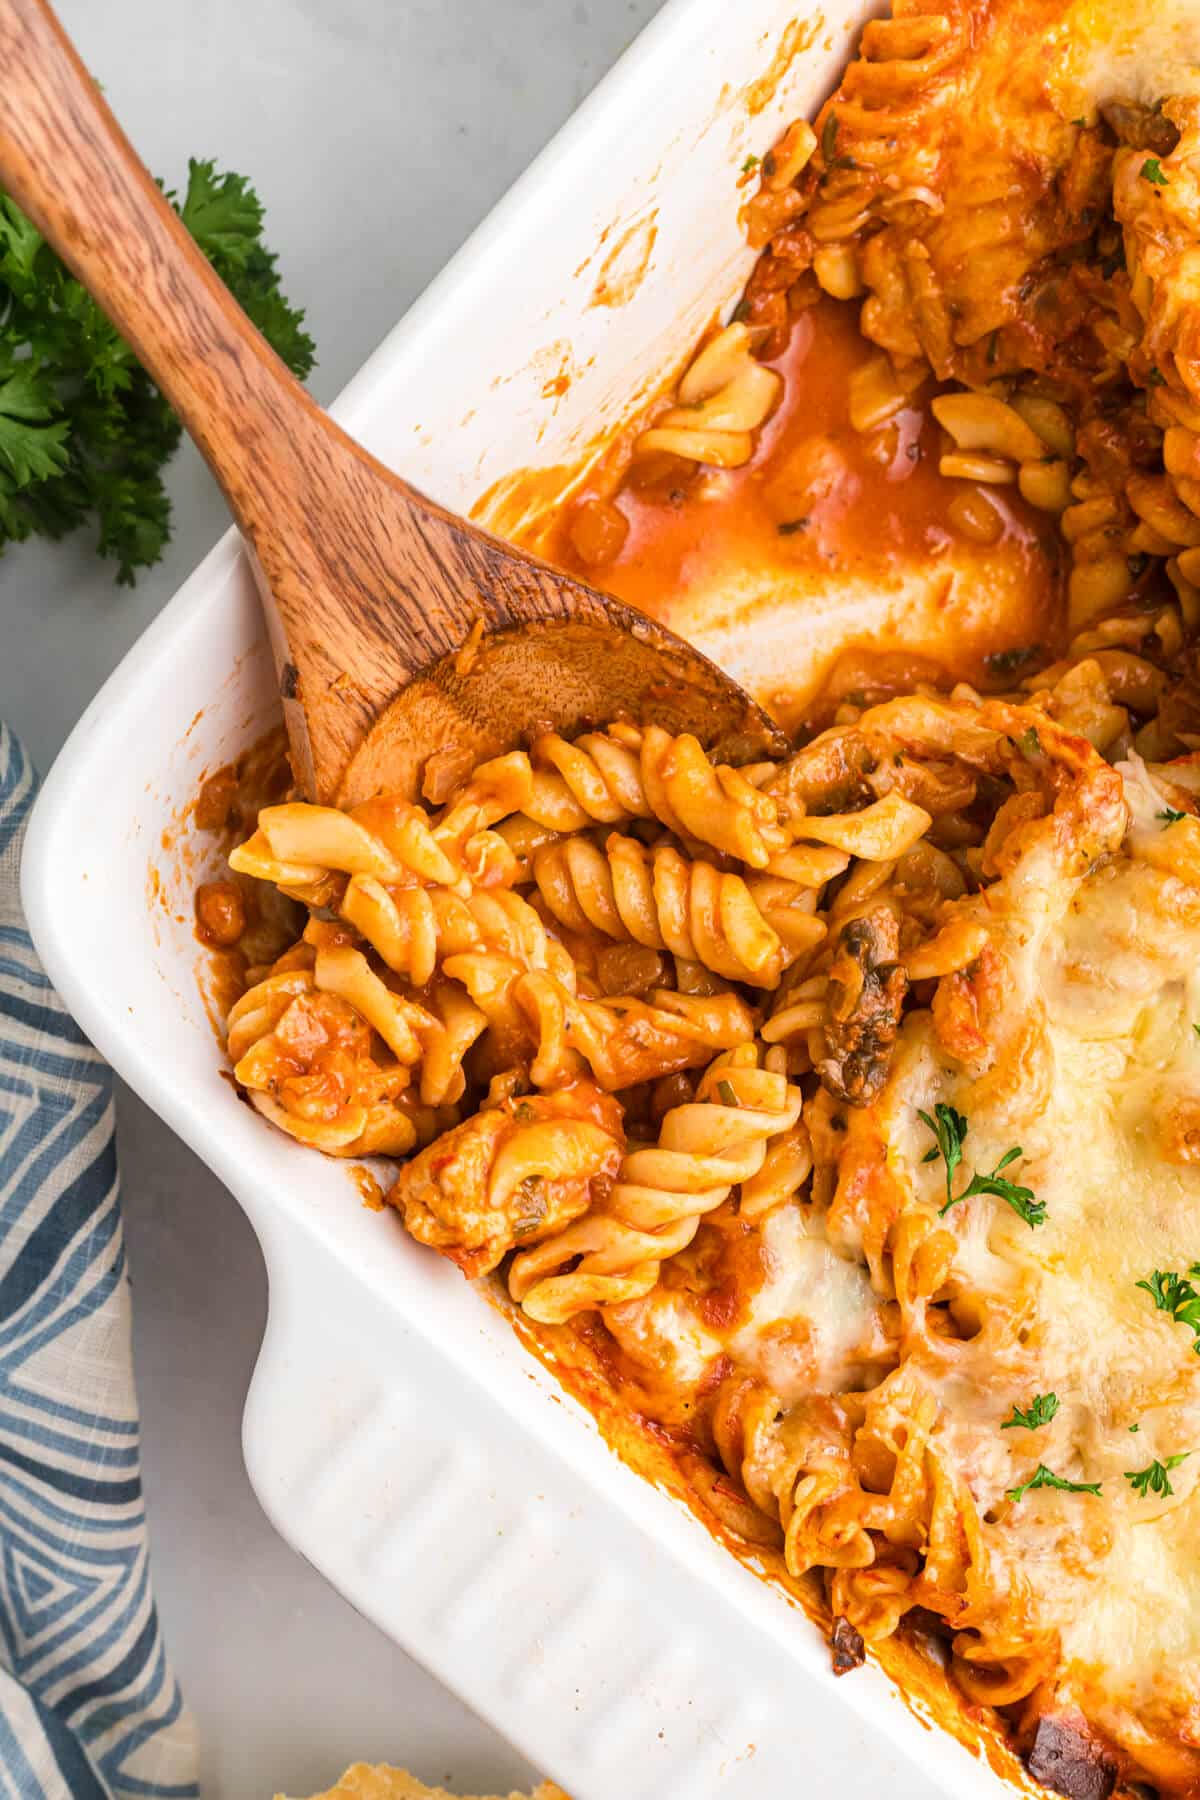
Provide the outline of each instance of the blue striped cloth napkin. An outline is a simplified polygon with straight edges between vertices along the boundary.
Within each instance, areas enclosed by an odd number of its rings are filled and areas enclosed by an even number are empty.
[[[20,913],[17,879],[22,839],[37,782],[18,741],[0,721],[0,1794],[7,1800],[126,1800],[197,1795],[195,1734],[164,1649],[151,1585],[130,1335],[130,1296],[119,1205],[111,1073],[62,1007],[39,965]]]

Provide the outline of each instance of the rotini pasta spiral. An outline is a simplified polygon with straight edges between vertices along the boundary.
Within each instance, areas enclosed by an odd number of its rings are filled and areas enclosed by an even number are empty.
[[[259,1111],[298,1141],[333,1155],[406,1154],[418,1142],[419,1130],[408,1090],[423,1051],[418,1032],[437,1033],[440,1024],[429,1013],[383,988],[356,951],[317,951],[300,944],[237,1001],[228,1018],[228,1047],[236,1078]]]
[[[741,876],[720,871],[710,863],[689,859],[669,843],[648,848],[635,839],[613,833],[602,848],[586,836],[573,836],[538,850],[533,857],[532,873],[543,900],[555,918],[575,932],[599,931],[616,940],[630,940],[702,965],[729,979],[764,988],[776,987],[783,970],[798,954],[815,946],[826,933],[822,922],[796,900],[806,891],[769,879],[756,894]],[[816,901],[815,890],[806,890],[810,907]]]
[[[614,1091],[707,1063],[716,1050],[744,1044],[754,1036],[754,1014],[737,994],[688,995],[665,989],[653,990],[649,1002],[629,997],[605,1001],[574,993],[550,974],[532,973],[517,978],[511,993],[532,1030],[536,1047],[530,1073],[537,1086],[551,1086],[572,1078],[583,1060],[602,1089]],[[486,1011],[488,1002],[475,987],[472,994]]]
[[[520,810],[536,823],[560,832],[576,831],[593,823],[616,824],[633,819],[656,819],[676,836],[705,844],[743,861],[752,869],[765,869],[774,853],[786,849],[791,840],[780,821],[776,805],[735,768],[712,763],[693,736],[673,737],[660,728],[614,725],[607,733],[585,735],[573,743],[552,734],[537,739],[533,747],[532,797]]]
[[[706,1070],[692,1102],[672,1109],[664,1119],[657,1144],[630,1150],[622,1162],[616,1183],[601,1206],[557,1236],[515,1258],[509,1273],[509,1292],[533,1319],[558,1324],[579,1311],[641,1297],[654,1286],[662,1260],[689,1244],[703,1216],[727,1199],[733,1188],[761,1172],[770,1140],[795,1126],[800,1112],[800,1094],[782,1075],[760,1067],[758,1052],[749,1044],[719,1056]]]
[[[394,885],[433,884],[466,894],[472,885],[511,881],[516,865],[507,844],[490,830],[491,824],[523,808],[532,788],[528,758],[516,753],[480,766],[456,801],[433,823],[424,809],[387,796],[370,800],[348,812],[299,801],[262,808],[254,835],[230,854],[231,868],[274,884],[310,906],[327,906],[339,896],[347,878],[360,877]]]
[[[610,1187],[620,1164],[623,1139],[619,1111],[614,1102],[582,1082],[558,1094],[509,1099],[464,1121],[404,1166],[386,1198],[401,1212],[407,1230],[420,1241],[439,1249],[472,1277],[490,1272],[514,1247],[537,1244],[560,1233]]]
[[[407,887],[389,888],[371,876],[354,876],[348,883],[338,908],[341,918],[351,925],[393,971],[422,988],[448,959],[473,952],[503,953],[517,970],[554,968],[560,979],[572,982],[571,965],[560,946],[550,939],[542,919],[522,896],[504,889],[471,888],[465,895],[446,888]]]

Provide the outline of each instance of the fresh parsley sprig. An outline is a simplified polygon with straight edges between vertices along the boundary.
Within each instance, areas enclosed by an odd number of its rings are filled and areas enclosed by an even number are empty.
[[[981,1174],[976,1172],[965,1189],[939,1210],[939,1215],[943,1217],[950,1206],[980,1194],[993,1195],[1004,1200],[1031,1229],[1045,1222],[1047,1211],[1045,1203],[1037,1200],[1031,1188],[1013,1183],[1002,1176],[1001,1171],[1024,1154],[1021,1146],[1015,1146],[1002,1156],[992,1172]]]
[[[1177,1467],[1190,1456],[1191,1452],[1182,1452],[1169,1456],[1165,1462],[1154,1459],[1145,1469],[1124,1472],[1124,1478],[1129,1481],[1134,1491],[1144,1498],[1152,1494],[1170,1498],[1174,1491],[1168,1477],[1168,1471]]]
[[[935,1136],[935,1146],[926,1152],[921,1162],[928,1164],[937,1160],[940,1155],[944,1159],[947,1205],[952,1204],[952,1178],[962,1160],[962,1147],[968,1131],[968,1119],[951,1105],[939,1101],[935,1104],[933,1116],[922,1110],[918,1110],[918,1117]]]
[[[1181,1276],[1174,1271],[1154,1270],[1149,1278],[1137,1281],[1136,1286],[1150,1294],[1157,1309],[1171,1315],[1175,1322],[1183,1323],[1191,1329],[1195,1338],[1193,1349],[1200,1356],[1200,1294],[1189,1277],[1200,1277],[1200,1262],[1193,1262],[1189,1267],[1187,1276]]]
[[[943,1217],[955,1205],[977,1195],[988,1194],[1002,1199],[1032,1228],[1044,1223],[1047,1211],[1045,1203],[1037,1200],[1032,1189],[1014,1183],[1003,1176],[1003,1170],[1024,1154],[1021,1146],[1011,1147],[999,1160],[991,1172],[976,1171],[960,1193],[953,1193],[953,1176],[963,1160],[963,1145],[968,1129],[968,1119],[952,1106],[940,1102],[935,1105],[933,1116],[919,1109],[918,1116],[936,1138],[936,1144],[921,1160],[926,1163],[942,1158],[945,1164],[946,1201],[938,1213]]]
[[[1039,1463],[1033,1476],[1018,1487],[1006,1491],[1006,1497],[1016,1502],[1020,1501],[1026,1492],[1041,1488],[1051,1488],[1068,1492],[1098,1495],[1102,1492],[1100,1483],[1077,1483],[1057,1475],[1044,1464]]]
[[[1002,1422],[1001,1430],[1017,1427],[1030,1430],[1038,1429],[1049,1423],[1059,1410],[1059,1401],[1054,1393],[1035,1395],[1027,1409],[1023,1410],[1014,1404],[1011,1417]]]
[[[11,198],[0,192],[0,547],[38,535],[58,539],[87,522],[95,525],[99,553],[116,561],[118,582],[132,585],[136,570],[158,560],[170,534],[170,507],[161,472],[181,439],[178,420],[129,347]],[[239,302],[290,368],[303,379],[313,367],[314,345],[303,327],[304,315],[284,297],[274,256],[262,242],[263,205],[243,175],[217,172],[213,162],[193,160],[183,201],[168,194],[187,228]]]

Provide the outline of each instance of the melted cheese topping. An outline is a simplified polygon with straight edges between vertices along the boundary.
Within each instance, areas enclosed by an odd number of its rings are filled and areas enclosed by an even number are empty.
[[[889,1364],[890,1340],[866,1271],[837,1254],[825,1237],[824,1221],[796,1202],[777,1207],[764,1221],[759,1239],[758,1285],[739,1284],[739,1311],[733,1323],[720,1329],[707,1318],[704,1292],[660,1286],[643,1299],[607,1310],[607,1328],[644,1373],[673,1389],[702,1387],[719,1358],[729,1355],[748,1372],[760,1377],[787,1403],[815,1390],[835,1392],[868,1384]]]
[[[1000,1199],[982,1194],[950,1209],[946,1219],[959,1240],[952,1285],[983,1317],[976,1337],[915,1356],[941,1405],[937,1441],[967,1483],[982,1516],[995,1580],[1028,1584],[1037,1621],[1061,1634],[1064,1692],[1086,1693],[1089,1715],[1128,1740],[1133,1710],[1169,1717],[1189,1713],[1200,1690],[1200,1564],[1194,1552],[1200,1502],[1200,1342],[1136,1284],[1157,1269],[1184,1272],[1200,1253],[1200,1141],[1188,1135],[1200,1113],[1200,893],[1164,867],[1168,831],[1185,834],[1172,856],[1183,856],[1200,827],[1193,819],[1163,823],[1164,800],[1139,765],[1123,770],[1132,823],[1124,856],[1095,868],[1073,890],[1034,863],[1008,884],[1022,901],[1003,923],[1006,977],[1034,1042],[1015,1083],[998,1084],[990,1071],[973,1081],[941,1054],[927,1013],[909,1018],[888,1101],[889,1164],[904,1187],[934,1207],[945,1201],[945,1165],[923,1162],[933,1138],[918,1116],[940,1100],[956,1106],[970,1121],[954,1193],[1019,1143],[1024,1154],[1007,1172],[1046,1205],[1045,1223],[1033,1229]],[[1030,1478],[1039,1462],[1069,1480],[1101,1485],[1100,1496],[1041,1489],[1007,1505],[1005,1493]],[[1003,1419],[1038,1393],[1056,1393],[1060,1408],[1050,1424],[1036,1431],[1002,1428]],[[1125,1475],[1181,1454],[1168,1497],[1136,1491]]]
[[[926,1160],[934,1138],[918,1114],[948,1102],[969,1120],[953,1194],[1019,1144],[1022,1154],[1006,1171],[1046,1206],[1045,1223],[1033,1228],[999,1197],[983,1194],[950,1207],[942,1222],[957,1238],[953,1271],[937,1302],[946,1305],[962,1336],[930,1336],[904,1351],[903,1362],[939,1403],[933,1443],[976,1502],[998,1601],[1019,1592],[1032,1624],[1060,1635],[1059,1693],[1135,1752],[1151,1729],[1187,1744],[1200,1736],[1200,1561],[1195,1551],[1200,1502],[1200,1341],[1137,1285],[1158,1269],[1184,1273],[1200,1251],[1200,894],[1169,867],[1200,851],[1200,821],[1162,822],[1166,801],[1140,763],[1122,769],[1130,826],[1122,852],[1072,881],[1062,876],[1061,849],[1044,836],[998,884],[963,905],[988,918],[1004,965],[1006,1004],[996,1037],[1017,1031],[1019,1043],[972,1074],[941,1049],[930,1012],[907,1015],[888,1087],[872,1113],[882,1132],[888,1170],[911,1204],[932,1213],[946,1202],[946,1164]],[[810,1394],[868,1390],[899,1358],[895,1325],[851,1242],[829,1243],[821,1215],[789,1203],[763,1221],[757,1279],[731,1326],[706,1324],[703,1288],[661,1288],[608,1319],[628,1355],[669,1384],[703,1388],[720,1356],[768,1384],[784,1407]],[[1056,1417],[1037,1431],[1002,1426],[1038,1393],[1058,1396]],[[1043,1488],[1006,1498],[1042,1464],[1069,1481],[1100,1485],[1100,1495]],[[1138,1492],[1125,1476],[1176,1456],[1168,1495]]]
[[[1058,92],[1069,117],[1116,99],[1153,106],[1166,95],[1195,92],[1200,77],[1200,16],[1191,0],[1153,0],[1153,4],[1131,4],[1129,0],[1080,0],[1070,11],[1064,38],[1065,70],[1052,85]]]

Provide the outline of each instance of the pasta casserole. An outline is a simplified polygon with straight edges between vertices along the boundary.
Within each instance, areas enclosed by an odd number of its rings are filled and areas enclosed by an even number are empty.
[[[1180,1796],[1200,1790],[1200,721],[1194,643],[1200,620],[1200,196],[1199,29],[1166,7],[1140,22],[1097,0],[895,0],[814,122],[799,121],[744,175],[746,228],[761,256],[732,318],[712,328],[674,388],[563,500],[539,538],[562,561],[677,624],[722,601],[732,637],[762,613],[773,669],[757,686],[796,737],[790,756],[739,767],[648,720],[602,720],[574,742],[540,729],[420,803],[349,791],[334,808],[275,792],[197,902],[202,933],[237,959],[226,1037],[236,1083],[271,1124],[326,1155],[391,1159],[386,1200],[415,1240],[496,1284],[546,1354],[602,1383],[614,1406],[665,1450],[705,1518],[823,1608],[837,1670],[907,1651],[944,1670],[968,1719],[998,1731],[1038,1781],[1080,1800],[1138,1786]]]

